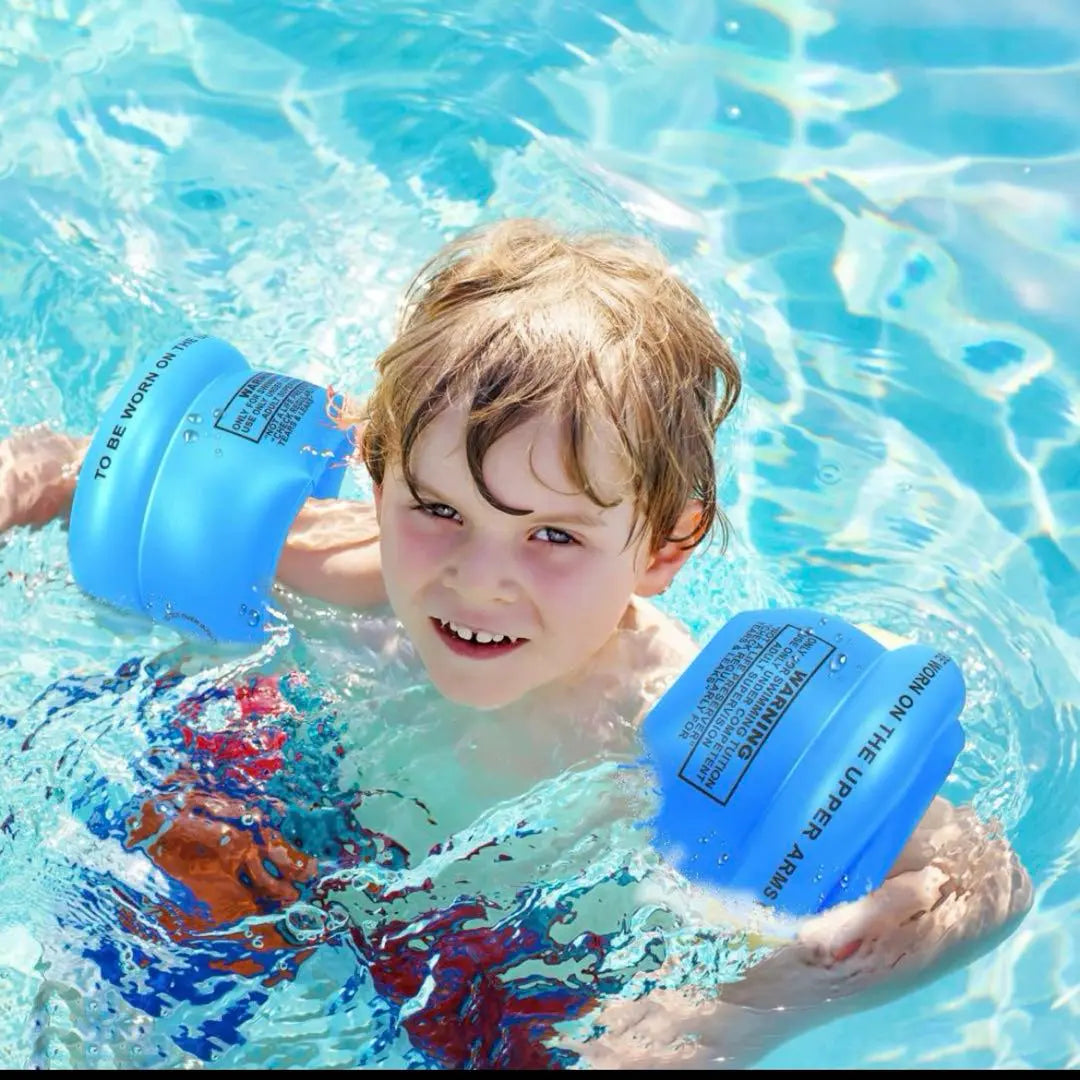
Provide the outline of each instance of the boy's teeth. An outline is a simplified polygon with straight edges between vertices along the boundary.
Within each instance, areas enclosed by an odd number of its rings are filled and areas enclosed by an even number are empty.
[[[515,641],[518,639],[502,634],[494,634],[484,631],[474,631],[469,628],[459,626],[451,621],[449,622],[440,620],[444,628],[448,627],[455,635],[464,640],[485,644],[490,643],[499,643],[505,640]]]

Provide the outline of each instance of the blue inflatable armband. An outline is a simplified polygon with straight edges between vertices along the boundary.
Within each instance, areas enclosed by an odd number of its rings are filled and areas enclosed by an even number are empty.
[[[916,643],[890,651],[851,625],[809,609],[742,612],[721,629],[648,715],[642,730],[649,758],[659,778],[661,804],[653,824],[657,847],[692,881],[745,894],[793,915],[813,914],[841,901],[853,900],[879,886],[947,776],[965,741],[959,718],[964,702],[964,682],[957,664],[945,654]]]
[[[327,391],[302,380],[267,371],[253,371],[239,351],[217,338],[191,335],[152,355],[135,370],[103,416],[80,471],[71,514],[69,549],[75,580],[85,591],[113,605],[171,623],[184,633],[220,641],[253,642],[264,639],[268,597],[276,565],[290,527],[305,499],[338,495],[351,445],[347,434],[329,420]]]

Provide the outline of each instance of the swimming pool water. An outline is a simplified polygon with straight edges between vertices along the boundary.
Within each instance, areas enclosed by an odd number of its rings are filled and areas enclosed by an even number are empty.
[[[993,953],[857,1020],[838,1020],[785,1044],[763,1062],[774,1067],[1067,1067],[1077,1065],[1078,724],[1080,640],[1080,326],[1074,297],[1080,251],[1080,11],[1068,1],[705,0],[578,3],[290,2],[8,0],[0,8],[0,433],[38,420],[84,433],[140,357],[191,326],[234,342],[254,364],[363,392],[407,281],[444,238],[472,224],[515,213],[642,233],[657,241],[709,304],[743,360],[747,397],[719,441],[732,548],[698,555],[664,600],[704,638],[742,608],[799,602],[935,642],[962,662],[968,685],[967,745],[945,793],[1000,819],[1036,882],[1037,904],[1020,929]],[[431,950],[429,907],[451,913],[464,951],[470,926],[513,928],[529,944],[504,961],[524,992],[546,988],[572,1010],[576,994],[625,992],[675,939],[732,974],[748,952],[639,897],[650,882],[675,888],[632,826],[644,796],[618,765],[633,760],[633,738],[612,720],[606,745],[576,741],[572,724],[547,758],[436,699],[407,655],[382,653],[368,623],[283,597],[302,633],[250,657],[189,655],[175,636],[99,611],[71,582],[61,527],[9,536],[0,563],[0,1064],[402,1065],[425,1061],[401,1029],[427,991],[402,946],[383,975],[345,930],[420,919],[412,951]],[[124,834],[143,797],[191,760],[222,783],[255,785],[261,808],[311,849],[325,837],[326,889],[340,882],[342,927],[314,922],[323,943],[303,965],[212,931],[173,941],[162,930],[177,895]],[[307,673],[282,690],[292,709],[247,732],[240,780],[205,749],[236,704],[233,684],[288,669]],[[226,966],[255,951],[268,969],[242,975]]]

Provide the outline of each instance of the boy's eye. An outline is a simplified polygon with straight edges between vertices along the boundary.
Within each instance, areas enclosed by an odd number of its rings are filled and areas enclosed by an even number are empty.
[[[571,535],[560,529],[546,526],[538,529],[535,535],[547,534],[546,540],[551,543],[557,546],[565,546],[573,544],[577,542]]]
[[[413,508],[418,509],[431,516],[451,520],[455,519],[459,516],[456,510],[448,505],[439,503],[422,503]]]

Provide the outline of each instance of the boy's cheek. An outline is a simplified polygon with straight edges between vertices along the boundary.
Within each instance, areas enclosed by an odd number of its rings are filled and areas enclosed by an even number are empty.
[[[594,563],[583,563],[572,570],[565,568],[545,569],[532,575],[529,588],[548,625],[560,627],[562,633],[580,643],[581,648],[598,647],[616,628],[631,600],[633,589],[633,577],[628,573],[612,573],[609,566],[607,575]]]
[[[444,529],[438,528],[445,523],[432,521],[406,509],[395,509],[386,513],[382,536],[385,561],[401,566],[407,570],[417,571],[428,565],[436,565],[448,547]]]
[[[551,609],[562,609],[579,614],[587,608],[592,608],[612,591],[612,583],[604,574],[604,568],[593,559],[555,560],[544,558],[542,552],[538,552],[534,558],[525,561],[523,575],[533,596],[537,597],[543,607]]]

